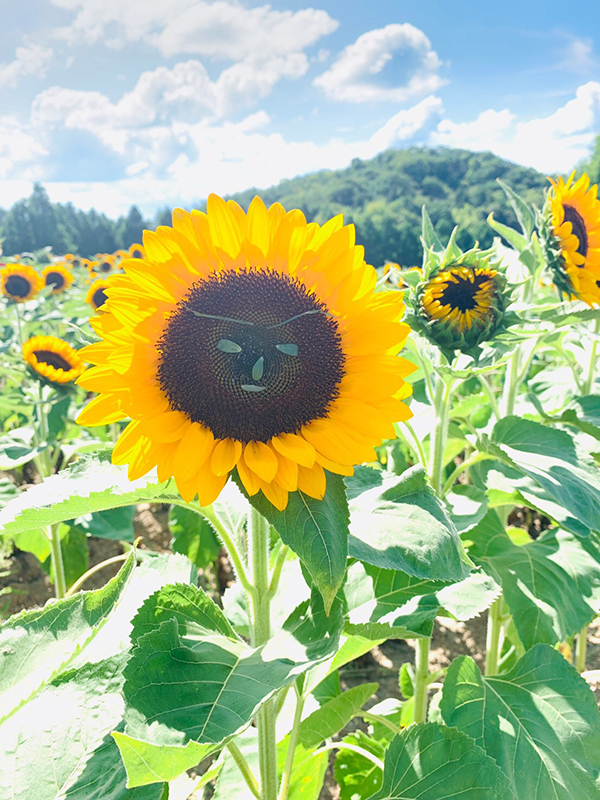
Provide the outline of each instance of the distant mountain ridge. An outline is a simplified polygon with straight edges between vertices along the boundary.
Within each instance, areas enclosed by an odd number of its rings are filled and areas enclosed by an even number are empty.
[[[377,266],[391,260],[404,265],[419,264],[421,260],[419,236],[421,227],[421,206],[425,204],[440,238],[446,241],[455,225],[460,225],[459,244],[463,249],[471,247],[477,240],[483,248],[492,244],[493,232],[485,220],[491,211],[500,222],[515,223],[514,214],[495,178],[500,178],[528,201],[541,203],[547,180],[540,172],[502,159],[488,152],[478,153],[465,150],[442,148],[410,148],[398,150],[388,150],[367,161],[354,159],[348,168],[334,171],[326,170],[287,180],[265,190],[251,189],[228,196],[247,208],[253,196],[259,194],[267,204],[280,201],[286,209],[300,208],[310,221],[322,222],[339,213],[344,214],[345,220],[356,224],[358,243],[365,246],[367,260]]]

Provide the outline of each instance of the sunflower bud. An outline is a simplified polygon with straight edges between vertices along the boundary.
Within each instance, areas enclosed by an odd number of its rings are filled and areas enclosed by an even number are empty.
[[[412,290],[412,312],[407,320],[412,327],[439,347],[452,359],[454,351],[469,352],[485,341],[491,340],[502,327],[507,301],[505,294],[506,280],[497,263],[492,262],[492,251],[481,251],[477,248],[462,254],[454,242],[454,235],[445,252],[440,254],[431,249],[426,254],[422,280]]]
[[[582,300],[591,306],[600,304],[600,201],[597,197],[597,185],[590,186],[590,178],[584,174],[574,183],[574,171],[566,182],[561,178],[554,180],[538,222],[541,243],[547,264],[552,274],[554,284],[560,293],[574,299]]]

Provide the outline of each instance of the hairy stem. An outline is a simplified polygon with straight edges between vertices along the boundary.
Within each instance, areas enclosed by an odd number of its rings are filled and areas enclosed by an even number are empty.
[[[429,658],[431,639],[429,638],[416,639],[415,665],[414,708],[414,723],[426,722],[427,716],[429,680]]]
[[[596,360],[597,356],[598,340],[600,336],[600,320],[596,320],[593,329],[593,336],[591,344],[590,358],[583,388],[583,394],[587,395],[591,394],[595,382],[596,374]]]
[[[269,523],[251,506],[248,518],[248,533],[252,574],[252,644],[256,647],[267,642],[270,635],[270,604],[271,598],[269,568]],[[258,734],[259,760],[262,800],[276,800],[278,785],[277,766],[276,717],[275,699],[271,699],[261,707],[256,718]]]
[[[240,771],[248,787],[253,795],[257,800],[261,800],[261,795],[257,780],[241,751],[234,741],[230,741],[227,747],[229,751]]]
[[[289,792],[290,785],[296,748],[300,731],[300,726],[305,700],[304,696],[297,691],[296,704],[292,728],[290,733],[288,747],[279,796],[279,800],[287,800]]]
[[[485,675],[496,675],[498,671],[499,662],[502,643],[502,597],[499,597],[491,606],[489,610],[486,647],[486,652]]]
[[[587,637],[588,625],[585,625],[578,634],[576,648],[576,667],[579,673],[585,672],[586,667],[587,643]]]

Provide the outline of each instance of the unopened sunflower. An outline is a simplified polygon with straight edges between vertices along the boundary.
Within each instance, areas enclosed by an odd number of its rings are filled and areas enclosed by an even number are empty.
[[[90,322],[103,341],[84,348],[85,358],[95,365],[79,379],[80,386],[100,394],[84,410],[77,421],[85,425],[100,425],[131,417],[113,452],[113,463],[129,465],[129,479],[137,479],[156,466],[160,482],[173,476],[186,502],[197,496],[202,506],[214,502],[234,469],[250,495],[261,491],[279,510],[286,507],[289,493],[298,489],[317,499],[325,496],[326,470],[350,476],[354,464],[375,459],[374,445],[395,436],[393,422],[412,416],[403,400],[411,391],[404,379],[414,366],[397,356],[410,330],[401,320],[404,308],[400,293],[375,293],[376,272],[365,263],[363,248],[355,245],[355,230],[338,216],[322,226],[307,222],[298,209],[287,213],[279,203],[268,208],[256,197],[247,214],[235,203],[210,195],[206,212],[175,210],[172,227],[144,233],[145,260],[124,260],[125,274],[108,278],[108,300],[101,314]]]
[[[81,375],[85,368],[85,364],[78,352],[71,347],[67,342],[57,337],[49,336],[37,336],[28,340],[23,346],[23,356],[25,360],[35,372],[44,378],[54,383],[64,384],[73,381]]]
[[[91,305],[93,310],[96,311],[102,306],[103,306],[107,299],[106,290],[109,285],[105,279],[98,279],[93,282],[88,291],[85,299],[87,303]]]
[[[444,254],[429,253],[429,262],[425,265],[422,278],[413,290],[413,308],[409,320],[416,329],[449,355],[456,351],[469,352],[494,336],[503,324],[507,302],[505,296],[506,281],[503,274],[491,260],[491,253],[475,249],[459,255],[453,242]]]
[[[139,244],[133,244],[129,249],[129,255],[131,258],[142,259],[145,257],[145,252],[143,246]]]
[[[44,287],[45,283],[44,278],[32,267],[22,263],[17,264],[10,264],[0,269],[0,287],[2,294],[14,301],[14,302],[21,303],[31,299]]]
[[[600,201],[597,196],[598,185],[590,186],[590,178],[585,173],[575,182],[573,172],[566,182],[561,178],[553,181],[542,216],[540,232],[548,264],[552,272],[554,283],[560,292],[572,298],[580,299],[590,305],[600,305]]]
[[[60,264],[56,264],[44,268],[41,273],[45,281],[45,286],[52,286],[52,295],[60,294],[70,287],[74,280],[73,274],[68,268]]]

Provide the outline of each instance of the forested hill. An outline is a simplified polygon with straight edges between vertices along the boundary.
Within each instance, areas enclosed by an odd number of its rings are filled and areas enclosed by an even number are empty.
[[[446,240],[455,224],[461,227],[459,245],[468,249],[477,239],[483,247],[492,243],[492,232],[485,220],[491,210],[501,222],[513,221],[512,212],[495,178],[500,178],[530,201],[540,201],[546,180],[540,173],[503,160],[489,153],[473,153],[465,150],[412,148],[386,151],[368,161],[354,160],[346,170],[323,171],[283,182],[266,190],[251,189],[233,196],[245,209],[257,192],[269,203],[280,201],[286,209],[301,208],[310,221],[322,222],[339,212],[357,225],[357,241],[365,246],[368,262],[379,266],[387,260],[406,266],[420,263],[421,206],[425,203],[440,236]],[[142,229],[170,223],[171,209],[160,210],[153,220],[144,220],[135,205],[127,215],[115,221],[95,211],[83,212],[68,204],[51,203],[43,187],[36,183],[31,197],[18,201],[8,210],[0,210],[0,233],[5,255],[36,251],[50,245],[56,255],[71,251],[87,257],[98,252],[110,252],[140,241]],[[204,202],[200,198],[196,207],[204,208]]]
[[[533,169],[522,167],[491,154],[454,149],[411,148],[385,151],[369,161],[354,160],[346,170],[324,171],[284,181],[268,190],[249,190],[230,196],[246,208],[255,194],[260,194],[267,204],[278,201],[287,209],[300,207],[310,221],[321,222],[341,212],[347,221],[353,221],[357,228],[357,241],[365,246],[367,260],[377,266],[388,260],[406,266],[420,263],[421,206],[425,204],[441,239],[447,239],[456,224],[462,229],[458,241],[461,247],[468,248],[478,241],[482,247],[491,245],[493,233],[485,220],[491,211],[499,221],[515,223],[514,215],[496,179],[500,178],[528,201],[541,202],[543,189],[547,184],[545,177]]]

